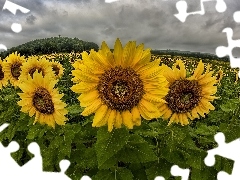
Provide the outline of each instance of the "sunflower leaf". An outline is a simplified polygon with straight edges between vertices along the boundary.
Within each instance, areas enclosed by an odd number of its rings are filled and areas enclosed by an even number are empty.
[[[92,177],[92,180],[111,180],[115,179],[115,173],[109,170],[100,170],[96,175]]]
[[[80,108],[82,107],[77,104],[76,104],[68,107],[67,106],[68,114],[74,115],[77,114],[81,114],[81,113],[83,110],[83,108]]]
[[[152,180],[158,176],[162,176],[167,179],[171,176],[170,171],[172,164],[167,161],[164,159],[159,159],[159,163],[155,162],[157,163],[150,164],[152,165],[147,169],[145,170],[147,177],[148,180]]]
[[[121,149],[122,149],[127,142],[129,137],[129,134],[127,130],[123,128],[119,129],[114,129],[111,133],[109,132],[108,131],[106,127],[103,127],[99,129],[97,133],[97,140],[95,148],[97,154],[98,166],[99,167],[100,167],[110,158],[114,155]]]
[[[228,103],[223,104],[220,106],[223,111],[226,112],[234,111],[239,105],[240,103],[238,99],[230,99],[226,102]]]
[[[140,136],[136,135],[131,135],[127,144],[123,149],[119,151],[118,156],[118,160],[127,163],[140,163],[154,161],[157,159],[156,155],[150,147],[149,143],[148,143],[141,138]]]
[[[199,122],[199,125],[195,131],[196,134],[203,135],[215,135],[217,130],[218,130],[218,127],[216,126],[208,126],[205,124],[200,124]]]

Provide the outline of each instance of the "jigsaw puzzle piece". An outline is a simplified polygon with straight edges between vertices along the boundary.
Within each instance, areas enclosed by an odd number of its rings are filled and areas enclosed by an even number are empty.
[[[29,166],[28,172],[25,171],[26,169],[23,171],[21,169],[21,173],[19,173],[18,177],[21,177],[18,179],[31,180],[50,180],[55,180],[53,179],[62,180],[71,180],[65,173],[70,164],[71,163],[67,160],[63,160],[59,162],[60,170],[62,171],[58,172],[49,172],[39,171],[31,172],[34,168],[35,167],[30,168]],[[33,147],[35,153],[38,154],[38,152],[36,153],[35,149],[37,148]],[[41,165],[42,167],[42,163],[41,162],[37,162]]]
[[[205,14],[204,4],[202,3],[209,1],[216,1],[216,4],[215,9],[219,12],[221,13],[225,11],[227,8],[226,4],[224,0],[200,0],[200,3],[201,7],[200,11],[190,12],[188,14],[187,9],[188,5],[187,5],[186,1],[178,1],[176,4],[176,9],[178,10],[178,14],[174,14],[174,16],[180,20],[181,22],[185,22],[186,18],[190,15],[193,15],[197,14],[201,15]]]
[[[29,168],[30,169],[32,170],[30,172],[34,174],[34,173],[38,172],[42,172],[43,169],[42,164],[42,159],[39,145],[35,142],[33,142],[29,144],[28,147],[29,152],[33,154],[34,156],[34,157],[21,167],[21,171],[24,172],[29,172]]]
[[[181,22],[185,22],[186,19],[189,14],[188,12],[187,14],[187,5],[186,1],[178,1],[176,4],[176,9],[178,10],[178,14],[174,14],[174,16],[180,20]]]
[[[9,126],[9,124],[7,123],[5,123],[1,125],[0,128],[0,132],[1,132]],[[1,43],[0,45],[0,50],[1,48]]]
[[[236,11],[233,15],[234,21],[238,23],[240,23],[240,11]]]
[[[215,155],[219,155],[219,156],[227,158],[234,161],[233,170],[232,169],[232,174],[230,175],[227,173],[222,171],[218,173],[218,180],[232,180],[239,179],[240,175],[240,170],[239,172],[240,166],[240,158],[239,154],[240,148],[240,139],[237,139],[231,142],[227,143],[225,143],[225,137],[223,133],[217,133],[214,138],[216,139],[214,140],[218,143],[218,147],[208,151],[208,154],[204,161],[207,166],[213,166],[215,163]]]
[[[225,2],[223,1],[225,0],[217,0],[217,2],[215,8],[217,11],[217,12],[221,13],[225,11],[226,11],[227,7]]]
[[[88,176],[84,175],[80,180],[93,180]]]
[[[1,142],[0,145],[0,179],[13,179],[20,171],[20,167],[16,161],[12,158],[11,153],[15,152],[19,150],[19,144],[17,142],[13,141],[6,147],[4,147]]]
[[[175,165],[171,167],[171,174],[174,176],[181,176],[182,178],[182,180],[188,180],[189,175],[190,171],[189,169],[183,169],[178,166],[179,165]]]
[[[225,32],[227,36],[228,46],[229,47],[220,46],[216,48],[216,53],[218,57],[223,57],[227,55],[229,56],[230,61],[230,65],[232,68],[236,68],[240,67],[240,58],[237,58],[233,57],[232,50],[237,47],[240,47],[240,39],[236,40],[234,40],[232,39],[233,35],[233,31],[232,29],[228,27],[228,28],[223,29],[222,33],[223,32]],[[240,72],[238,73],[239,77],[240,77]]]
[[[165,178],[161,176],[158,176],[153,179],[155,180],[165,180]]]

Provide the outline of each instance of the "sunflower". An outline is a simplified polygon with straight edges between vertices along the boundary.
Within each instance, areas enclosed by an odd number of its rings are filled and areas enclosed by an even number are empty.
[[[169,88],[170,90],[164,100],[168,103],[163,103],[158,107],[164,120],[170,119],[169,125],[173,122],[177,123],[181,123],[181,125],[185,125],[189,124],[189,119],[193,120],[196,118],[200,118],[200,116],[205,117],[205,114],[209,113],[209,110],[215,110],[214,106],[210,102],[218,97],[213,96],[217,91],[217,86],[213,86],[217,83],[216,77],[214,75],[212,78],[213,71],[210,71],[210,66],[208,65],[204,74],[203,75],[204,69],[204,64],[200,61],[192,76],[187,78],[186,71],[184,63],[180,60],[177,60],[172,69],[165,65],[163,65],[165,69],[164,74],[170,84]]]
[[[20,83],[19,78],[21,74],[21,68],[22,64],[26,61],[24,56],[19,56],[21,55],[16,53],[18,52],[16,52],[9,55],[9,56],[4,59],[7,60],[3,62],[2,67],[3,73],[4,71],[4,76],[9,80],[12,85],[16,87]]]
[[[217,72],[216,77],[216,79],[218,83],[219,86],[221,83],[221,81],[223,77],[223,71],[221,69]]]
[[[46,124],[54,128],[55,128],[55,123],[59,125],[64,125],[67,118],[64,116],[67,114],[67,110],[65,108],[66,104],[60,100],[64,94],[59,94],[57,89],[53,89],[58,80],[53,80],[51,76],[47,74],[43,79],[42,73],[34,72],[33,79],[29,73],[29,77],[23,81],[19,84],[19,88],[24,92],[22,93],[18,93],[21,99],[18,103],[19,106],[22,106],[21,111],[25,113],[29,113],[30,118],[36,113],[34,124],[38,121],[41,124]]]
[[[73,66],[75,70],[72,70],[72,76],[75,76],[70,80],[75,83],[80,83],[81,81],[77,76],[78,73],[81,67],[81,64],[84,62],[82,60],[78,60],[76,61],[71,65]]]
[[[58,62],[54,61],[51,61],[51,63],[52,69],[56,78],[61,78],[63,74],[64,70],[63,66]]]
[[[44,78],[44,76],[49,74],[53,79],[54,77],[54,72],[52,70],[51,64],[46,58],[34,56],[30,56],[24,64],[23,62],[22,68],[22,72],[20,77],[19,78],[21,81],[27,79],[29,74],[33,79],[33,74],[36,70],[39,74],[41,72],[43,76]]]
[[[239,77],[239,71],[238,70],[234,70],[235,74],[235,80],[234,84],[237,84]]]
[[[144,50],[144,45],[142,44],[137,46],[135,41],[129,41],[123,49],[120,39],[117,39],[115,43],[114,50],[112,53],[105,42],[102,43],[101,48],[98,52],[91,50],[89,55],[86,51],[82,53],[82,63],[78,65],[79,69],[74,70],[75,77],[81,81],[70,89],[77,93],[81,93],[78,99],[80,102],[80,106],[85,107],[84,111],[82,113],[83,116],[87,116],[93,113],[95,113],[92,126],[97,127],[108,125],[108,131],[112,131],[113,127],[120,128],[123,123],[127,128],[132,129],[134,125],[139,126],[141,123],[141,115],[145,120],[150,120],[154,118],[160,117],[160,113],[156,105],[161,102],[165,102],[162,98],[166,95],[169,89],[167,88],[168,83],[163,75],[163,68],[159,66],[160,60],[150,61],[151,56],[150,49]]]
[[[0,89],[2,89],[2,87],[7,85],[8,83],[8,79],[6,77],[5,73],[3,71],[3,62],[5,62],[1,60],[1,57],[0,59]]]

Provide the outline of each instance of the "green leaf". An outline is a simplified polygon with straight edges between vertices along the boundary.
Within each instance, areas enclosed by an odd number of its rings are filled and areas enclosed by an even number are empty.
[[[118,168],[117,171],[116,179],[119,180],[132,180],[133,179],[133,175],[131,171],[125,168]]]
[[[95,148],[97,154],[98,166],[99,167],[110,158],[114,155],[121,149],[122,149],[125,144],[126,144],[129,137],[129,134],[127,130],[123,128],[119,129],[115,129],[111,132],[112,133],[108,132],[107,127],[103,127],[99,129],[97,133],[97,140]]]
[[[173,150],[179,145],[181,145],[184,141],[184,140],[189,132],[188,127],[183,127],[179,125],[172,125],[168,127],[168,133],[165,134],[164,141],[166,142],[166,146],[172,151]]]
[[[144,141],[140,136],[136,135],[131,135],[127,144],[124,148],[120,150],[117,156],[119,161],[121,161],[127,163],[141,163],[146,162],[153,161],[157,160],[157,157],[153,151],[150,147],[150,143],[149,145],[148,142]]]
[[[201,170],[193,168],[191,170],[191,174],[190,179],[193,180],[208,180],[210,178],[211,180],[216,179],[217,179],[217,173],[219,173],[215,170],[214,169],[213,167],[208,167],[204,166],[206,167]]]
[[[203,135],[215,135],[218,129],[218,127],[216,126],[208,126],[205,124],[200,124],[195,131],[196,134]]]
[[[81,113],[83,110],[81,106],[77,104],[67,107],[68,113],[69,114],[73,115],[80,114],[81,114]]]
[[[170,171],[173,164],[170,163],[163,159],[161,159],[160,158],[159,163],[153,163],[150,168],[146,169],[146,173],[147,177],[148,180],[152,180],[156,178],[158,176],[162,176],[166,179],[167,179],[171,176]]]
[[[32,139],[31,140],[35,138],[36,137],[40,137],[41,138],[44,134],[46,130],[44,127],[44,126],[33,125],[32,128],[31,126],[28,132],[28,134],[26,138],[28,139]]]
[[[204,165],[205,167],[204,160],[204,159],[207,155],[207,153],[203,151],[203,152],[196,151],[190,150],[192,151],[188,151],[183,153],[186,159],[186,164],[190,166],[191,167],[201,170],[203,167]]]
[[[115,173],[109,170],[100,170],[96,175],[92,177],[92,180],[112,180],[117,179],[115,177]]]
[[[229,99],[226,104],[224,104],[220,106],[223,111],[226,112],[234,111],[239,105],[240,104],[239,99]]]

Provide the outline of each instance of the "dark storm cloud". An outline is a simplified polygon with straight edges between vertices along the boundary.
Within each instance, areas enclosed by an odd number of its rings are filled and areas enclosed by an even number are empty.
[[[177,0],[122,0],[112,3],[105,3],[105,0],[54,0],[50,1],[44,0],[14,0],[13,2],[31,10],[27,15],[19,12],[15,16],[6,11],[2,11],[0,15],[6,21],[0,20],[1,43],[5,42],[8,47],[15,46],[31,40],[61,35],[61,36],[76,37],[83,40],[95,42],[100,46],[102,41],[106,41],[109,45],[109,47],[113,47],[116,38],[119,37],[124,45],[128,40],[135,40],[139,43],[144,43],[146,47],[154,49],[172,49],[207,52],[214,53],[216,48],[221,45],[227,46],[226,34],[221,31],[226,27],[232,27],[234,32],[233,38],[240,38],[239,24],[233,20],[233,13],[240,10],[240,1],[225,0],[227,7],[227,11],[223,13],[218,13],[215,8],[216,2],[208,2],[204,3],[206,15],[194,15],[188,16],[185,23],[181,22],[173,15],[177,13],[176,4]],[[193,1],[191,0],[185,0],[188,4],[188,12],[196,11],[200,11],[200,0]],[[10,27],[14,21],[22,22],[23,32],[16,34],[11,32]]]
[[[26,22],[29,24],[33,25],[36,19],[37,19],[34,15],[30,15],[26,18]]]

